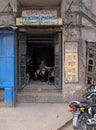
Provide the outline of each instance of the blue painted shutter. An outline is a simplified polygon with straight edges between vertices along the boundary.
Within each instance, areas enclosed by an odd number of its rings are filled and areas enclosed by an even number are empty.
[[[8,87],[15,87],[15,81],[16,83],[15,78],[15,72],[14,74],[15,70],[15,54],[14,45],[15,47],[14,42],[15,44],[14,39],[14,33],[11,33],[10,31],[8,32],[3,32],[1,33],[0,31],[0,86],[1,88]]]

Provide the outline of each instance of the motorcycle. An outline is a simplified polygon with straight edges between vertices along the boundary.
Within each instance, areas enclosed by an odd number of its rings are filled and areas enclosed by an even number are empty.
[[[96,86],[94,85],[89,86],[86,90],[86,91],[84,95],[85,99],[81,100],[73,101],[69,104],[69,108],[70,106],[71,110],[68,111],[73,113],[73,126],[74,130],[96,130],[96,112],[95,108],[96,110],[96,104],[95,106],[96,102]]]

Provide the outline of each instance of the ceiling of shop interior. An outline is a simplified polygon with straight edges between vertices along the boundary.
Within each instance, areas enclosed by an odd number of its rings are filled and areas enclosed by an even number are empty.
[[[49,7],[52,6],[50,7],[55,6],[60,6],[61,5],[61,1],[63,0],[17,0],[20,5],[26,7],[24,6],[29,7]]]

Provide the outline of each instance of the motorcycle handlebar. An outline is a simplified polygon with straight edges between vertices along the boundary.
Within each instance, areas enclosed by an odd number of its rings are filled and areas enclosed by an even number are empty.
[[[91,98],[92,96],[96,96],[96,92],[92,92],[86,96],[88,97],[86,98]]]
[[[83,97],[89,98],[87,97],[92,98],[92,96],[96,96],[96,89],[95,91],[91,91],[84,94]]]
[[[83,94],[83,97],[89,97],[87,96],[93,97],[91,96],[96,96],[96,86],[93,84],[89,86],[85,89],[85,94]]]

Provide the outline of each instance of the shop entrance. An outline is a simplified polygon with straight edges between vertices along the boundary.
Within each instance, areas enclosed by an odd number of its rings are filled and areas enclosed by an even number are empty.
[[[40,84],[45,83],[48,85],[54,85],[54,87],[61,88],[61,51],[61,42],[62,37],[61,32],[57,32],[59,33],[49,33],[45,34],[35,33],[37,34],[31,33],[20,33],[19,36],[19,72],[19,87],[24,87],[29,84],[31,84],[32,85],[34,81],[35,84],[39,82]]]

